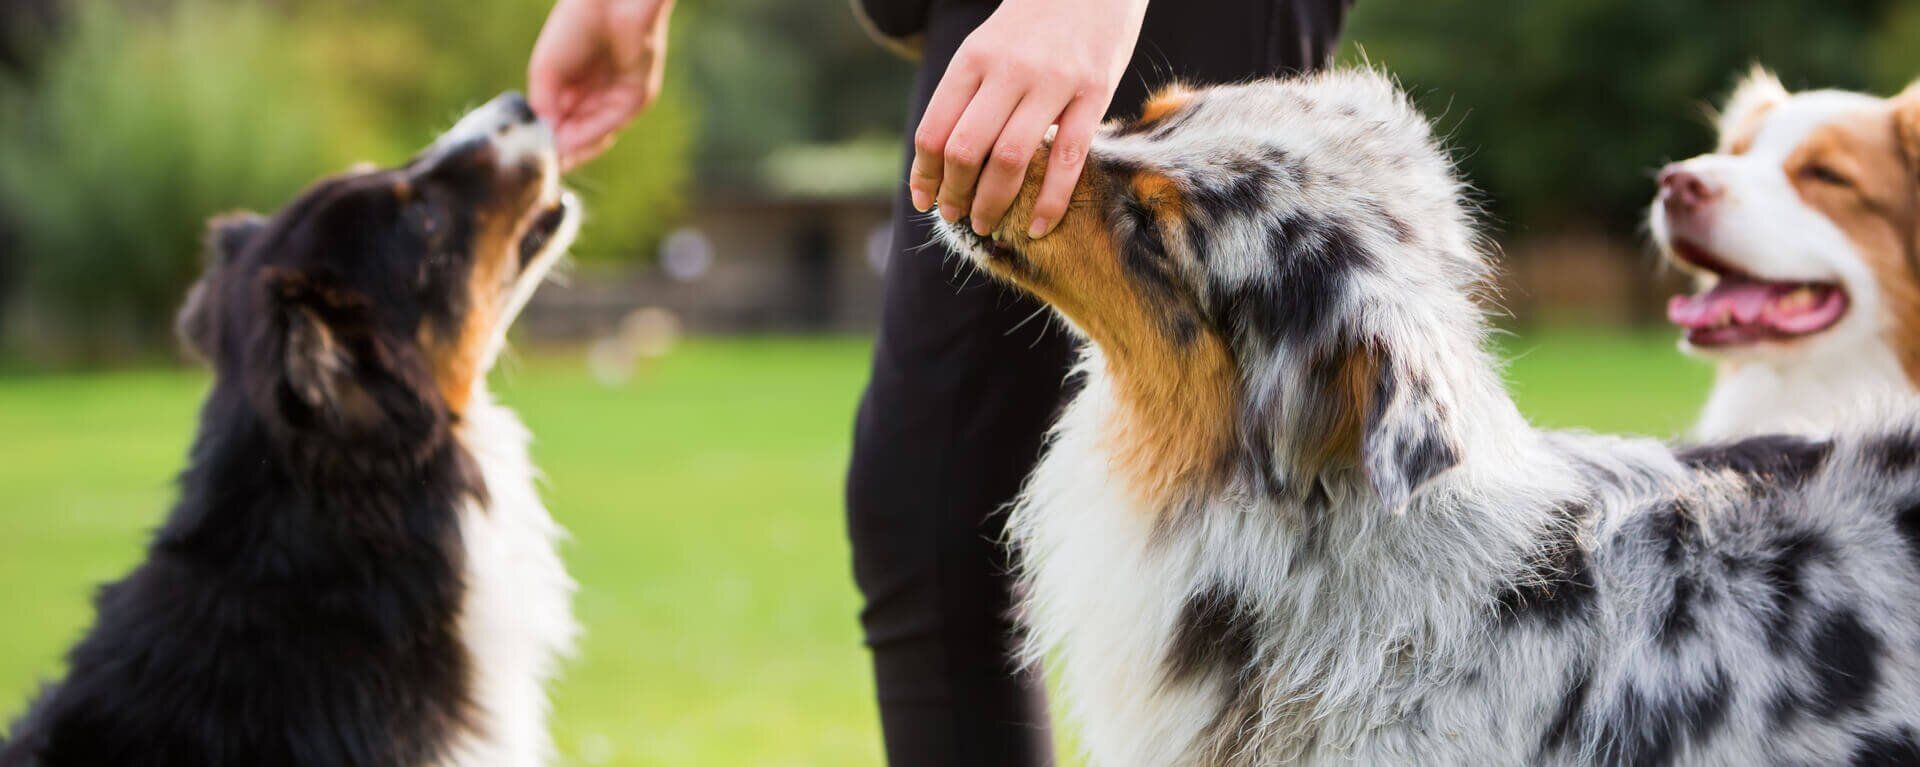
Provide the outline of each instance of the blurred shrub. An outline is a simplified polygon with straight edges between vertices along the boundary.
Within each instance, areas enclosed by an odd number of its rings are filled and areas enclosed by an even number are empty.
[[[1753,61],[1776,69],[1790,87],[1896,88],[1888,72],[1920,65],[1920,16],[1911,5],[1884,0],[1810,4],[1799,0],[1716,0],[1710,3],[1663,0],[1363,0],[1357,4],[1349,36],[1372,62],[1398,75],[1451,132],[1471,179],[1485,191],[1510,233],[1594,225],[1629,237],[1653,191],[1651,176],[1664,162],[1710,149],[1713,140],[1704,107],[1716,103]]]
[[[526,0],[323,2],[298,5],[239,0],[179,0],[155,3],[75,2],[72,18],[49,48],[36,82],[0,81],[0,207],[17,226],[17,285],[6,312],[6,341],[42,359],[101,360],[165,343],[173,307],[199,269],[199,238],[206,217],[236,207],[273,210],[315,178],[361,160],[396,162],[416,151],[462,112],[503,90],[523,87],[525,58],[548,4]],[[676,87],[601,161],[575,179],[593,212],[579,251],[598,258],[645,255],[675,217],[689,174],[694,123],[689,99]]]
[[[286,40],[262,11],[187,3],[158,16],[134,15],[107,3],[77,4],[63,38],[48,54],[39,81],[30,89],[15,83],[0,91],[0,200],[18,226],[21,302],[14,307],[13,335],[35,353],[93,358],[133,350],[165,338],[172,308],[199,268],[198,245],[205,217],[238,206],[273,206],[321,171],[343,167],[355,151],[352,126],[332,124],[334,97],[281,55]]]
[[[677,70],[700,100],[703,112],[698,153],[702,187],[729,191],[764,191],[769,165],[787,162],[776,157],[804,144],[843,145],[876,136],[898,137],[903,129],[914,67],[874,44],[856,24],[846,1],[800,2],[793,0],[703,0],[680,3],[676,11],[677,38],[670,71]],[[895,137],[891,173],[897,185],[904,170]]]

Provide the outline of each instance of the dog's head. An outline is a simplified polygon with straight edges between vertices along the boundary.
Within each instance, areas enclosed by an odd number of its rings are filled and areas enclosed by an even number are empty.
[[[1401,350],[1411,337],[1445,324],[1477,330],[1480,320],[1467,295],[1483,269],[1448,161],[1432,140],[1428,123],[1390,82],[1370,72],[1341,72],[1294,80],[1163,91],[1132,124],[1107,124],[1096,138],[1073,202],[1053,234],[1037,240],[1025,235],[1048,149],[1036,158],[1014,207],[991,236],[974,235],[964,221],[940,227],[941,237],[977,265],[1043,299],[1092,342],[1125,405],[1112,434],[1141,495],[1160,499],[1175,488],[1207,488],[1243,469],[1268,490],[1310,493],[1328,475],[1356,469],[1391,507],[1457,459],[1455,439],[1431,419],[1414,418],[1408,402],[1441,395],[1417,358],[1445,350]]]
[[[1915,270],[1920,238],[1920,87],[1889,100],[1832,90],[1790,94],[1772,75],[1757,69],[1736,90],[1719,117],[1719,145],[1714,152],[1668,166],[1659,176],[1659,192],[1649,214],[1654,239],[1671,262],[1697,277],[1699,293],[1672,299],[1669,317],[1686,331],[1686,345],[1697,352],[1735,361],[1801,362],[1818,352],[1855,350],[1862,344],[1887,343],[1900,352],[1910,375],[1920,374],[1920,273]]]
[[[460,417],[502,345],[507,327],[578,229],[578,205],[561,187],[551,133],[517,94],[508,94],[473,112],[416,157],[395,169],[360,169],[320,181],[272,215],[235,214],[213,220],[208,235],[209,264],[180,314],[178,329],[186,344],[214,365],[222,382],[243,387],[255,407],[289,429],[343,435],[406,434]]]

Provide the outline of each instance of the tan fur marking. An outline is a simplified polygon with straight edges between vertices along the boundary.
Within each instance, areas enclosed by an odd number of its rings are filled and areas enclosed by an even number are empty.
[[[1324,434],[1325,438],[1312,446],[1301,458],[1301,469],[1310,477],[1333,469],[1359,466],[1367,426],[1366,419],[1372,408],[1381,366],[1381,355],[1376,345],[1369,343],[1350,348],[1337,357],[1314,360],[1310,368],[1324,381],[1325,389],[1322,393],[1324,409],[1319,422],[1308,427],[1312,433]]]
[[[1718,122],[1720,140],[1717,152],[1725,154],[1741,155],[1749,151],[1768,114],[1777,106],[1789,99],[1789,94],[1776,76],[1761,66],[1755,65],[1730,95]]]
[[[1873,272],[1883,300],[1890,345],[1896,352],[1910,382],[1920,388],[1920,263],[1915,260],[1920,254],[1920,93],[1913,90],[1893,102],[1892,111],[1874,110],[1818,128],[1788,157],[1783,168],[1802,200],[1834,222],[1854,244]],[[1846,187],[1811,178],[1808,168],[1824,165],[1850,180]]]
[[[1182,213],[1182,197],[1177,185],[1173,180],[1161,174],[1144,171],[1136,174],[1130,181],[1130,187],[1135,196],[1153,210],[1163,220],[1178,220]]]
[[[1139,118],[1140,123],[1152,123],[1161,119],[1185,106],[1190,100],[1192,92],[1183,86],[1176,84],[1164,87],[1155,93],[1146,103]]]
[[[430,328],[423,326],[419,341],[431,355],[436,383],[452,414],[463,414],[481,377],[485,374],[486,354],[501,321],[500,312],[518,272],[518,243],[530,221],[526,220],[538,191],[537,185],[517,190],[499,190],[503,198],[489,206],[499,206],[480,215],[473,241],[472,266],[468,276],[466,309],[456,338],[437,338]]]
[[[1773,110],[1774,104],[1768,103],[1755,108],[1742,118],[1730,133],[1722,136],[1720,152],[1733,155],[1744,155],[1750,151],[1765,120],[1764,118]]]
[[[1107,435],[1136,496],[1157,508],[1182,495],[1210,493],[1222,479],[1226,456],[1234,442],[1235,367],[1225,341],[1203,324],[1191,297],[1181,296],[1171,307],[1124,269],[1106,212],[1119,184],[1126,183],[1170,224],[1177,226],[1180,204],[1177,188],[1166,178],[1144,173],[1128,179],[1102,178],[1093,170],[1083,179],[1075,202],[1054,233],[1038,241],[1023,237],[1047,159],[1044,147],[1032,164],[1019,198],[1001,226],[1002,237],[1021,255],[1019,265],[993,264],[988,268],[1051,304],[1096,342],[1104,352],[1123,410]],[[1190,321],[1195,333],[1186,340],[1169,333],[1169,321],[1178,318]]]

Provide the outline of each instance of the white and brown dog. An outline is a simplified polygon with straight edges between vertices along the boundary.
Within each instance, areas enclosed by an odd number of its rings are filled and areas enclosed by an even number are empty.
[[[1714,152],[1664,168],[1650,218],[1653,237],[1670,262],[1697,276],[1700,292],[1671,300],[1669,319],[1686,330],[1684,348],[1719,362],[1719,376],[1696,433],[1709,438],[1778,431],[1821,432],[1847,403],[1911,391],[1920,378],[1920,146],[1920,86],[1889,100],[1840,90],[1790,94],[1772,74],[1757,69],[1735,90],[1718,121],[1720,140]]]
[[[1108,126],[1097,138],[1073,206],[1050,237],[1024,237],[1039,174],[1032,172],[1013,210],[991,238],[948,224],[941,237],[983,269],[1044,299],[1088,341],[1075,394],[1009,522],[1023,572],[1032,657],[1052,659],[1097,765],[1439,764],[1920,764],[1920,441],[1920,414],[1895,414],[1827,441],[1781,436],[1677,451],[1658,442],[1534,430],[1513,406],[1486,345],[1486,316],[1473,297],[1488,270],[1451,164],[1423,118],[1387,79],[1365,71],[1162,94],[1134,124]]]

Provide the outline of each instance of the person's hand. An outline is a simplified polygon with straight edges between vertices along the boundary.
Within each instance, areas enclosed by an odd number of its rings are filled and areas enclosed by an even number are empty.
[[[976,233],[993,232],[1020,190],[1030,161],[1051,126],[1059,125],[1028,234],[1043,237],[1064,215],[1083,168],[1091,138],[1108,106],[1137,41],[1147,0],[1007,0],[960,46],[928,105],[914,138],[915,152],[908,182],[914,207],[925,212],[937,203],[942,217],[951,222],[968,215]]]
[[[662,86],[668,26],[673,0],[558,0],[539,36],[530,59],[528,76],[530,101],[535,112],[552,123],[563,167],[571,170],[611,147],[617,132],[655,100]]]

